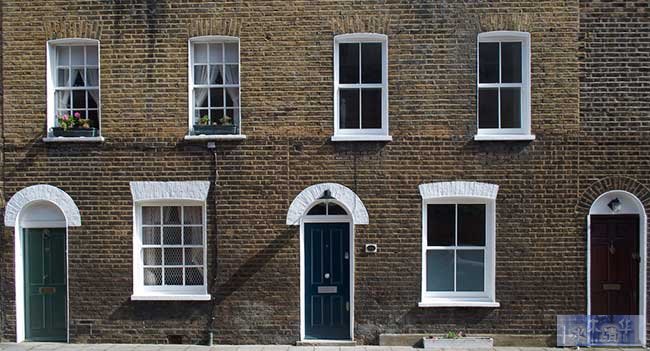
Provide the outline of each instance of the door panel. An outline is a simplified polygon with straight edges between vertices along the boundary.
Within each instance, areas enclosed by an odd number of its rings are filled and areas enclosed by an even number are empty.
[[[639,263],[639,215],[593,215],[590,222],[591,248],[591,313],[595,315],[638,315]]]
[[[36,341],[67,341],[67,303],[65,235],[65,229],[58,228],[56,229],[25,229],[24,242],[25,289],[26,327],[26,339]]]
[[[349,223],[310,223],[304,225],[305,244],[305,321],[305,337],[309,339],[350,339],[350,314],[349,310],[350,294],[350,242]]]

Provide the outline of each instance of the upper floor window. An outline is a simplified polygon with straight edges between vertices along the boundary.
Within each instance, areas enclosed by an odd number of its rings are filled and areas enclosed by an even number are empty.
[[[49,137],[99,137],[100,131],[100,98],[99,41],[90,39],[63,39],[48,41],[47,53],[47,124]]]
[[[189,50],[189,92],[190,130],[192,135],[237,135],[241,133],[240,78],[239,45],[239,39],[232,37],[211,36],[209,37],[199,37],[190,39]]]
[[[497,31],[478,34],[478,130],[475,140],[530,140],[535,138],[531,134],[530,107],[530,34],[522,32]]]
[[[334,43],[334,132],[333,141],[374,140],[392,140],[388,133],[388,70],[387,35],[377,34],[361,33],[363,34],[347,34],[335,36]]]

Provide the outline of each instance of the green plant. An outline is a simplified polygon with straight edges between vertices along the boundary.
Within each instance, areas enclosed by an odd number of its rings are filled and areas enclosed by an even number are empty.
[[[70,129],[76,126],[77,124],[77,119],[76,114],[77,116],[78,112],[73,116],[71,116],[67,114],[65,114],[58,116],[58,125],[64,129],[65,130]]]
[[[232,117],[225,115],[219,119],[220,124],[223,125],[232,125]]]
[[[200,117],[200,124],[203,125],[209,125],[210,123],[210,119],[208,115],[207,114]]]

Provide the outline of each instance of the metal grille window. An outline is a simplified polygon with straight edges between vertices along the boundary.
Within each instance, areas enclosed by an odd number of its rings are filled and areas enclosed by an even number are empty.
[[[140,226],[142,270],[142,284],[146,290],[151,287],[175,289],[185,287],[204,287],[206,283],[206,267],[204,206],[180,206],[174,205],[152,206],[144,206],[140,207]]]

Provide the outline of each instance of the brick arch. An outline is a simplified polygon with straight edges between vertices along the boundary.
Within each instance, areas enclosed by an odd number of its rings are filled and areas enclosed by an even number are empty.
[[[650,188],[633,178],[624,176],[612,176],[600,179],[592,183],[578,198],[575,208],[575,212],[582,220],[586,217],[594,201],[601,195],[609,191],[616,190],[626,191],[636,196],[642,203],[647,213],[650,213]]]

